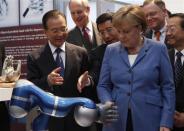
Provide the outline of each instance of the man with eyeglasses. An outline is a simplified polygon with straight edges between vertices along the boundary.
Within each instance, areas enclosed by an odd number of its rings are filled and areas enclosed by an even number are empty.
[[[166,39],[166,21],[168,17],[168,12],[165,6],[165,5],[164,1],[160,0],[145,0],[143,4],[143,10],[145,14],[148,27],[148,29],[145,33],[145,36],[149,38],[154,40],[159,41],[166,44],[168,49],[172,48],[171,47],[171,46],[167,44]]]
[[[112,23],[112,17],[113,13],[103,13],[97,18],[96,22],[99,33],[102,38],[103,42],[104,40],[103,44],[93,49],[89,52],[89,63],[90,61],[89,71],[87,71],[81,75],[78,81],[78,88],[79,92],[83,92],[84,88],[89,88],[90,92],[88,95],[88,97],[92,99],[95,103],[99,103],[100,102],[97,95],[96,87],[98,83],[100,72],[104,54],[107,46],[118,41],[118,33],[116,29],[114,27]],[[102,124],[100,124],[96,123],[96,125],[97,131],[102,131]],[[86,86],[90,84],[93,86],[90,88]],[[89,81],[89,77],[92,80],[92,81]],[[108,123],[108,119],[106,119],[107,124]],[[114,105],[113,103],[109,103],[109,104]],[[91,83],[89,82],[93,82]],[[110,121],[110,118],[109,119]]]
[[[42,19],[43,28],[46,35],[49,41],[44,46],[37,50],[29,54],[27,60],[27,68],[28,70],[27,75],[27,79],[31,81],[39,87],[46,91],[50,92],[57,96],[64,97],[73,97],[86,96],[85,91],[81,94],[77,89],[77,81],[79,76],[87,70],[88,62],[88,56],[87,52],[84,48],[65,42],[68,34],[66,18],[62,13],[57,10],[51,10],[44,15]],[[49,123],[49,131],[88,131],[89,127],[86,128],[78,126],[73,117],[73,112],[72,112],[64,118],[51,117]]]
[[[177,14],[172,14],[169,19],[168,22],[166,33],[167,35],[168,44],[172,45],[174,48],[170,50],[169,51],[170,60],[173,68],[175,82],[176,98],[176,106],[174,118],[174,127],[173,131],[184,131],[184,64],[183,66],[184,58],[184,14],[182,13],[175,13]]]
[[[118,37],[118,33],[116,29],[114,27],[112,23],[112,17],[113,13],[103,13],[98,17],[96,21],[99,34],[102,38],[103,42],[103,44],[99,46],[94,49],[92,49],[89,53],[89,74],[87,70],[79,79],[78,84],[78,88],[79,92],[82,92],[83,88],[86,87],[86,83],[90,84],[88,83],[91,81],[85,81],[87,77],[91,76],[93,80],[93,83],[90,83],[95,87],[97,86],[100,72],[101,66],[103,59],[103,58],[106,48],[108,45],[116,42],[119,41]],[[92,92],[89,95],[94,101],[98,103],[99,101],[97,97],[96,90],[96,89],[93,88]]]
[[[92,22],[89,18],[90,9],[89,5],[88,0],[70,0],[69,3],[69,9],[73,20],[76,25],[74,28],[70,30],[68,36],[67,41],[76,45],[84,47],[89,51],[94,48],[103,43],[98,33],[98,31],[95,23]]]

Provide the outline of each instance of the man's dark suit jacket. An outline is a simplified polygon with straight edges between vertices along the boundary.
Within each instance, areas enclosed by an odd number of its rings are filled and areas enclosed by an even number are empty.
[[[99,46],[94,49],[92,49],[89,53],[89,69],[90,77],[91,75],[94,82],[94,87],[96,88],[91,88],[94,89],[90,92],[92,92],[90,98],[96,102],[96,103],[100,103],[99,102],[96,89],[97,84],[98,84],[99,77],[102,63],[104,55],[107,45],[108,44],[103,44]]]
[[[96,102],[94,103],[100,103],[100,102],[97,95],[97,90],[96,88],[98,83],[101,67],[105,51],[108,44],[103,44],[93,49],[89,52],[89,73],[92,78],[93,82],[93,88],[88,88],[92,90],[90,91],[91,93],[87,96],[94,101]],[[97,131],[102,131],[102,124],[96,123],[96,125]]]
[[[64,84],[60,86],[53,86],[53,88],[49,87],[49,86],[47,82],[47,77],[49,73],[56,68],[56,64],[53,57],[49,44],[47,44],[38,50],[35,51],[28,55],[27,62],[28,71],[27,78],[41,88],[48,91],[53,93],[55,95],[62,97],[73,97],[86,96],[85,93],[86,92],[84,89],[83,94],[80,94],[77,90],[77,81],[79,77],[82,73],[87,70],[88,62],[88,58],[87,51],[83,48],[72,44],[66,43],[66,54],[65,69],[64,80]],[[88,131],[88,128],[83,128],[77,125],[73,118],[73,113],[70,113],[67,117],[63,118],[50,118],[49,127],[49,131]]]
[[[7,108],[5,104],[5,102],[0,102],[0,131],[10,131],[10,127],[9,114]],[[4,44],[0,43],[0,74],[1,74],[3,63],[5,55]]]
[[[88,50],[86,51],[91,51],[91,49],[95,48],[95,47],[100,45],[102,44],[102,40],[100,36],[99,35],[98,30],[95,23],[92,23],[93,31],[93,38],[92,42],[93,40],[92,46],[91,43],[87,43],[87,41],[85,41],[85,40],[82,33],[78,27],[77,26],[71,30],[69,31],[67,40],[66,41],[73,44],[84,47]]]
[[[178,87],[177,86],[175,90],[176,94],[176,111],[183,112],[184,114],[184,75],[183,73],[183,78],[181,82]],[[176,74],[174,73],[175,67],[174,65],[175,61],[175,51],[174,49],[170,49],[169,51],[169,55],[170,59],[173,69],[173,73]],[[175,126],[173,131],[184,131],[184,127],[182,128],[175,128]]]
[[[147,30],[146,30],[145,34],[144,32],[145,37],[152,39],[152,37],[153,31],[149,29]],[[172,46],[168,44],[166,38],[164,42],[166,44],[167,48],[167,49],[171,49],[172,47]]]

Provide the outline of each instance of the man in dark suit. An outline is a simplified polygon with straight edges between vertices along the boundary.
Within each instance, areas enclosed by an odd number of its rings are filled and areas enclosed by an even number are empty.
[[[27,63],[28,71],[27,78],[38,86],[45,90],[50,92],[57,96],[64,97],[72,97],[85,96],[85,90],[81,95],[77,89],[77,82],[78,78],[83,72],[87,70],[88,60],[87,51],[83,48],[69,43],[65,41],[68,33],[67,30],[66,18],[62,13],[56,10],[51,10],[44,15],[42,20],[44,31],[48,39],[48,43],[40,49],[33,52],[29,55],[27,59]],[[88,131],[88,128],[84,128],[77,125],[73,117],[73,113],[71,113],[64,118],[57,118],[51,117],[49,123],[49,131]]]
[[[99,46],[94,49],[89,53],[90,65],[92,67],[88,67],[91,69],[89,70],[92,77],[93,78],[95,87],[97,86],[100,73],[101,66],[102,64],[103,58],[106,48],[108,45],[116,42],[119,41],[118,34],[117,30],[115,28],[112,23],[112,17],[113,13],[103,13],[97,18],[96,22],[99,33],[102,38],[103,42],[104,41],[102,45]]]
[[[99,33],[102,38],[103,42],[104,40],[103,44],[93,49],[89,52],[89,73],[93,81],[93,86],[96,87],[98,83],[99,76],[102,62],[106,47],[107,47],[107,45],[118,41],[118,34],[117,30],[113,27],[112,21],[112,17],[113,13],[103,13],[97,18],[96,22]],[[96,92],[96,88],[91,88],[92,90],[90,94],[89,93],[89,97],[97,103],[99,103]],[[86,87],[84,84],[78,87],[79,91],[82,91],[83,88]],[[87,76],[88,73],[84,73],[83,75]],[[88,83],[84,81],[83,81],[79,82]],[[85,78],[84,76],[83,80]]]
[[[145,14],[148,27],[147,31],[145,32],[145,36],[151,39],[158,40],[156,41],[161,41],[161,42],[166,44],[169,50],[171,47],[171,45],[168,45],[166,41],[166,21],[168,18],[168,12],[165,6],[165,5],[164,1],[160,0],[145,0],[143,4],[143,9]]]
[[[96,87],[98,83],[101,67],[103,59],[103,58],[107,45],[118,41],[118,34],[117,30],[113,27],[112,22],[112,17],[113,13],[103,13],[97,18],[96,22],[98,30],[103,40],[104,41],[102,45],[99,46],[94,49],[92,49],[89,53],[90,64],[89,71],[91,77],[92,77],[94,84],[94,88],[92,88],[93,90],[91,91],[92,97],[88,96],[97,103],[99,103],[100,102],[97,95]],[[97,131],[102,131],[102,124],[97,124]]]
[[[184,58],[184,18],[184,14],[182,13],[177,13],[179,14],[174,14],[169,18],[167,28],[167,33],[168,43],[174,47],[173,49],[169,50],[169,54],[172,65],[175,78],[176,96],[176,109],[174,117],[175,122],[173,131],[184,131],[184,64],[183,66]]]
[[[98,33],[98,31],[95,23],[92,22],[89,18],[90,7],[89,6],[88,0],[70,0],[69,3],[69,7],[71,15],[73,20],[76,25],[72,30],[70,30],[68,35],[67,42],[72,43],[76,45],[84,47],[89,51],[99,45],[102,44],[102,41]]]
[[[90,75],[90,77],[93,81],[93,83],[91,83],[93,86],[94,87],[89,89],[91,90],[90,93],[89,92],[88,97],[97,103],[99,103],[99,100],[97,94],[96,87],[98,83],[99,76],[103,58],[107,45],[118,41],[118,34],[117,30],[113,27],[112,22],[112,17],[113,13],[103,13],[98,17],[96,21],[98,30],[104,42],[103,44],[93,49],[89,52],[89,59],[90,63],[89,70],[89,74],[86,72],[80,76],[78,83],[78,90],[81,92],[83,92],[84,87],[86,87],[85,83],[89,83],[90,82],[88,78]],[[102,129],[102,124],[96,124],[97,131],[101,131]]]

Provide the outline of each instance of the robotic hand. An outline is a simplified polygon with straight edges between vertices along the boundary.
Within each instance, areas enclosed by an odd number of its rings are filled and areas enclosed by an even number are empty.
[[[18,80],[13,91],[12,97],[10,103],[10,107],[9,107],[11,115],[16,118],[21,118],[27,115],[30,110],[35,107],[38,106],[40,111],[40,115],[33,121],[32,129],[33,131],[46,130],[48,129],[48,123],[50,116],[57,117],[65,117],[70,111],[73,107],[76,107],[74,112],[74,116],[76,121],[79,125],[84,127],[89,126],[94,122],[99,120],[103,121],[107,120],[107,118],[111,117],[111,121],[116,119],[115,116],[117,115],[116,109],[115,106],[106,103],[105,105],[97,105],[92,101],[89,99],[80,97],[72,98],[64,98],[52,95],[51,93],[48,93],[42,90],[28,80]],[[112,115],[114,111],[115,114],[112,120]]]
[[[119,117],[117,109],[117,107],[114,102],[108,101],[104,104],[98,104],[96,105],[99,109],[100,114],[99,115],[97,122],[102,123],[110,123],[116,121],[117,121],[118,117]]]
[[[104,104],[96,104],[96,110],[91,109],[87,108],[86,108],[82,106],[77,107],[74,113],[74,117],[76,121],[79,125],[84,127],[89,126],[94,122],[103,123],[110,123],[116,121],[117,121],[118,117],[117,106],[112,102],[107,102]]]
[[[6,57],[4,61],[3,66],[2,73],[0,78],[0,82],[14,82],[18,80],[20,76],[21,72],[21,60],[14,60],[14,57],[10,55]]]

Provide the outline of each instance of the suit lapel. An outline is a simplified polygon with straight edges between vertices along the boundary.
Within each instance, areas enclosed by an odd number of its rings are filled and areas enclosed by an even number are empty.
[[[69,76],[70,72],[72,70],[71,67],[72,69],[72,64],[71,64],[73,60],[72,61],[73,56],[74,58],[72,50],[69,46],[67,42],[66,45],[66,53],[65,66],[65,78],[67,78]]]
[[[76,26],[75,30],[75,34],[77,35],[75,35],[77,39],[75,40],[77,40],[79,44],[78,45],[82,47],[84,47],[88,50],[91,50],[92,47],[91,46],[88,42],[88,41],[85,40],[81,31],[79,27]],[[96,47],[96,46],[95,45],[95,47]]]
[[[144,57],[147,53],[150,47],[149,43],[148,45],[147,43],[147,39],[143,38],[145,39],[144,44],[141,50],[140,51],[140,52],[137,57],[133,65],[132,66],[133,69]],[[118,48],[120,49],[120,55],[123,59],[123,60],[127,65],[127,66],[131,67],[129,61],[128,57],[128,53],[126,49],[122,46]]]
[[[144,44],[137,57],[133,65],[132,64],[132,68],[136,66],[136,64],[138,64],[144,57],[147,53],[150,47],[149,43],[148,45],[147,43],[147,39],[144,39]]]
[[[175,53],[174,49],[170,49],[172,50],[169,50],[169,54],[170,60],[173,68],[174,70],[174,65],[175,57]]]
[[[148,29],[145,34],[146,37],[152,39],[152,32],[153,34],[152,30]]]
[[[42,61],[39,63],[43,63],[43,68],[46,67],[47,67],[49,71],[51,71],[57,67],[55,61],[53,57],[53,55],[49,46],[49,44],[46,44],[45,48],[44,49],[43,53],[40,60]]]
[[[120,57],[122,57],[122,59],[127,66],[130,67],[130,63],[129,63],[127,50],[122,46],[121,47],[121,43],[119,48],[120,50]]]
[[[82,47],[84,42],[82,31],[81,33],[80,27],[79,29],[76,25],[75,31],[76,33],[76,37],[79,37],[77,39],[78,41],[81,45]]]
[[[93,42],[95,46],[98,45],[102,44],[102,40],[100,36],[97,28],[95,23],[92,23],[93,33]]]

